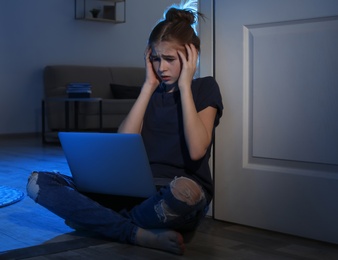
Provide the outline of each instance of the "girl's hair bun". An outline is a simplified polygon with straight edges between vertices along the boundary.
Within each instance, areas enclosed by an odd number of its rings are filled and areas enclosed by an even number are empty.
[[[148,41],[148,45],[152,47],[154,44],[165,41],[174,41],[180,45],[191,44],[195,46],[198,51],[200,51],[200,40],[196,32],[196,26],[198,22],[198,18],[200,17],[204,18],[203,14],[194,9],[189,7],[183,8],[177,8],[172,6],[166,11],[165,11],[163,19],[155,26],[150,34]]]
[[[191,10],[187,9],[181,9],[171,8],[166,12],[165,19],[169,22],[185,22],[189,24],[190,25],[194,24],[196,21],[196,17],[195,13]]]

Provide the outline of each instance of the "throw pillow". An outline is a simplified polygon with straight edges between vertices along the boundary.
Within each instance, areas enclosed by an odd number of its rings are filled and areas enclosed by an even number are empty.
[[[141,87],[139,86],[130,86],[115,84],[110,84],[111,90],[113,94],[114,98],[119,99],[135,99],[139,96],[141,89]]]

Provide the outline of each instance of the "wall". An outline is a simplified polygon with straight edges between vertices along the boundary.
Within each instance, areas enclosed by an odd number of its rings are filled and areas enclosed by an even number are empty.
[[[205,17],[203,21],[203,18],[199,23],[199,35],[201,39],[201,43],[200,62],[199,72],[201,77],[213,75],[214,74],[213,59],[214,61],[213,52],[213,36],[214,38],[213,31],[213,1],[205,0],[201,0],[199,3],[199,11],[202,12]]]
[[[148,35],[151,29],[162,16],[164,10],[169,6],[180,1],[166,0],[126,0],[126,23],[119,24],[102,23],[74,20],[74,0],[12,0],[10,1],[0,1],[0,7],[2,14],[0,18],[0,102],[1,106],[0,113],[0,134],[17,133],[32,133],[41,131],[41,99],[43,95],[42,74],[44,66],[51,64],[70,64],[122,66],[143,66],[143,56]]]

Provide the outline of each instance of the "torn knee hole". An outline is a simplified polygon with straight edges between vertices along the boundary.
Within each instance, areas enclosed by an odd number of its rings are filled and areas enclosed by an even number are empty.
[[[162,200],[154,207],[156,213],[157,213],[158,218],[164,223],[166,223],[166,222],[174,219],[180,215],[177,214],[172,210],[170,208],[165,202],[166,201]]]
[[[170,185],[171,191],[175,198],[188,204],[189,205],[194,205],[201,201],[204,197],[204,193],[201,187],[194,181],[188,178],[184,177],[179,177],[181,178],[176,178],[172,181]]]
[[[36,201],[37,197],[38,197],[39,189],[39,185],[37,183],[38,178],[38,174],[37,172],[33,172],[29,178],[28,181],[26,188],[27,192],[27,195],[35,201]]]

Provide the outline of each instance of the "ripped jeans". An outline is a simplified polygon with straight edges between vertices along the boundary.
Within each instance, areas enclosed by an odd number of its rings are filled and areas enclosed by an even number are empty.
[[[55,214],[76,226],[93,231],[117,241],[124,243],[135,244],[135,236],[138,228],[151,229],[171,229],[180,232],[189,231],[193,231],[198,225],[207,212],[208,206],[202,188],[193,181],[184,177],[175,178],[169,185],[161,187],[156,194],[133,206],[129,209],[125,208],[117,211],[104,206],[98,202],[78,191],[71,177],[59,173],[49,172],[33,172],[28,181],[27,188],[27,194],[36,202],[49,210]],[[110,201],[112,205],[115,201]]]

